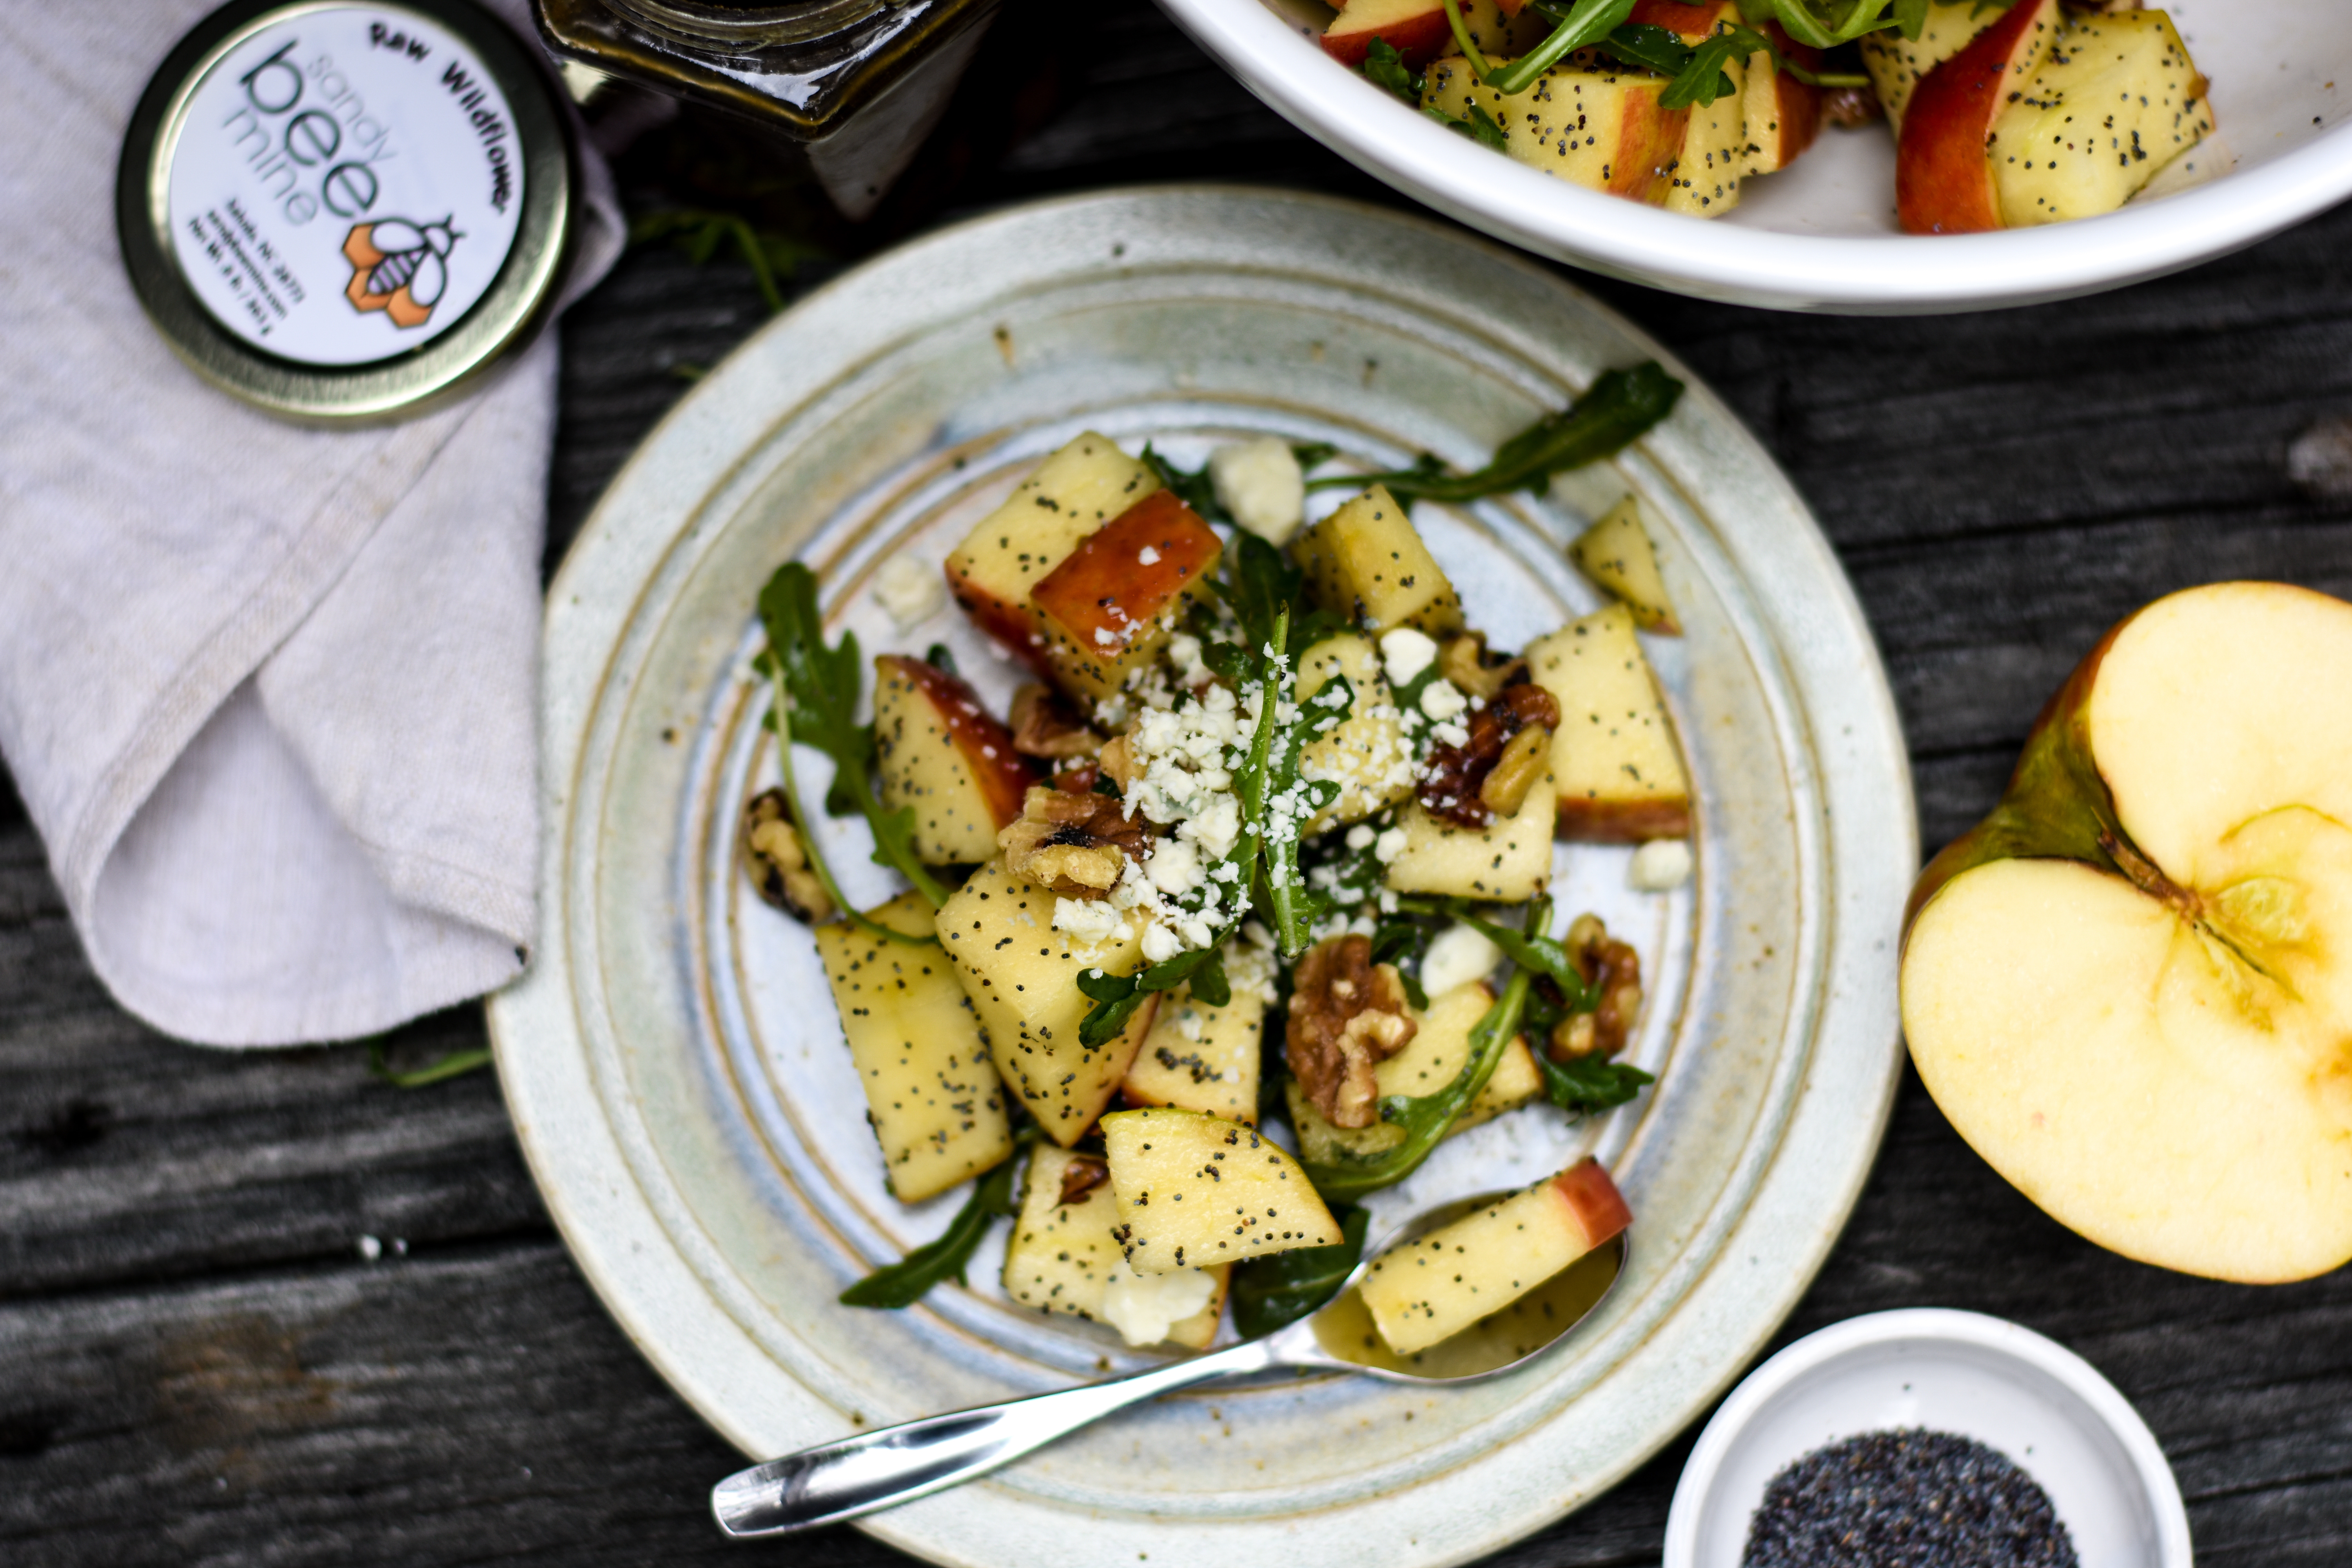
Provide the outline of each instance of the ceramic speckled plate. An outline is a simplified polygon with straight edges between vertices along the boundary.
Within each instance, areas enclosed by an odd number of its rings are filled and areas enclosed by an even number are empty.
[[[986,695],[1001,703],[1015,676],[950,610],[899,637],[866,591],[877,563],[906,549],[935,561],[1039,457],[1087,427],[1190,461],[1244,432],[1332,440],[1352,459],[1391,466],[1426,447],[1465,464],[1612,366],[1664,356],[1655,344],[1541,268],[1430,222],[1317,197],[1185,187],[1059,200],[971,222],[899,249],[817,292],[747,343],[682,401],[613,485],[551,591],[545,645],[543,941],[529,978],[491,1005],[499,1066],[524,1149],[573,1254],[622,1324],[688,1401],[748,1455],[763,1458],[873,1425],[1064,1385],[1141,1362],[1096,1326],[1015,1309],[993,1286],[997,1256],[902,1314],[839,1307],[845,1284],[942,1228],[961,1194],[909,1210],[891,1201],[808,934],[756,900],[730,859],[736,811],[777,765],[762,738],[753,596],[778,562],[797,553],[823,574],[831,619],[874,648],[947,642]],[[1572,1341],[1515,1376],[1450,1391],[1316,1375],[1176,1397],[1102,1426],[982,1482],[863,1521],[876,1535],[936,1562],[977,1564],[1360,1564],[1369,1541],[1397,1568],[1468,1560],[1546,1524],[1618,1480],[1707,1406],[1772,1333],[1833,1243],[1876,1152],[1899,1065],[1893,942],[1917,852],[1905,754],[1885,678],[1846,584],[1797,494],[1721,405],[1694,384],[1673,417],[1614,462],[1568,478],[1550,494],[1418,513],[1433,549],[1499,645],[1517,645],[1598,602],[1563,562],[1562,543],[1628,488],[1646,498],[1688,637],[1651,642],[1701,796],[1696,879],[1672,896],[1631,893],[1623,848],[1562,847],[1559,878],[1569,905],[1598,910],[1641,948],[1653,984],[1636,1056],[1661,1081],[1637,1104],[1578,1128],[1546,1111],[1507,1118],[1450,1142],[1380,1215],[1542,1174],[1590,1148],[1611,1163],[1638,1215],[1633,1271]],[[845,829],[834,857],[877,897],[885,883]]]

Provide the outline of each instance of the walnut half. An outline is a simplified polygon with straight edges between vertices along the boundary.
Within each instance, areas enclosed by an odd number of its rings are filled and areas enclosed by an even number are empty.
[[[1370,963],[1370,939],[1356,934],[1328,939],[1307,951],[1296,963],[1286,1035],[1286,1059],[1306,1097],[1328,1121],[1342,1128],[1367,1128],[1378,1119],[1375,1065],[1403,1048],[1416,1033],[1402,979],[1394,965]]]
[[[1468,718],[1466,743],[1433,747],[1417,791],[1421,805],[1432,815],[1470,829],[1483,828],[1496,818],[1515,815],[1549,764],[1551,733],[1560,723],[1557,701],[1544,688],[1524,681],[1507,687]]]
[[[1602,921],[1588,913],[1573,922],[1563,942],[1581,976],[1599,990],[1600,1001],[1594,1013],[1570,1015],[1553,1028],[1549,1043],[1551,1058],[1562,1061],[1594,1055],[1609,1059],[1622,1052],[1640,1013],[1643,997],[1640,959],[1633,946],[1611,938]]]
[[[1008,869],[1068,898],[1105,899],[1121,881],[1126,859],[1143,860],[1146,835],[1142,825],[1124,817],[1118,799],[1096,794],[1080,794],[1043,786],[1031,786],[1024,796],[1024,816],[999,831],[998,841]]]
[[[833,918],[834,907],[812,865],[782,789],[779,787],[761,792],[747,804],[742,818],[740,843],[742,859],[756,890],[764,900],[807,923],[819,924]]]

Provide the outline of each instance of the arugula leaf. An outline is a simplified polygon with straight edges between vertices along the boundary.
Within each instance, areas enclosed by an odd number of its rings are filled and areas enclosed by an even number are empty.
[[[863,666],[856,636],[845,631],[837,647],[825,644],[813,573],[800,562],[788,562],[779,568],[760,594],[758,609],[770,638],[763,665],[775,682],[777,711],[789,742],[810,745],[830,756],[836,771],[827,804],[838,797],[865,816],[876,841],[874,862],[898,869],[936,908],[945,903],[950,892],[916,857],[911,841],[917,817],[911,807],[886,813],[874,794],[868,771],[873,744],[871,727],[856,724],[855,714],[863,682]],[[818,850],[814,833],[803,833],[811,863],[836,906],[863,929],[896,941],[923,945],[937,941],[890,931],[854,911]],[[803,809],[789,742],[782,757],[785,791],[798,823],[812,821]]]
[[[1255,534],[1237,531],[1224,556],[1223,579],[1211,585],[1233,611],[1238,625],[1237,640],[1209,659],[1215,672],[1237,682],[1255,679],[1259,650],[1274,644],[1276,616],[1287,610],[1290,618],[1279,646],[1282,652],[1294,658],[1314,644],[1349,628],[1346,618],[1311,605],[1304,572],[1285,552]]]
[[[1461,21],[1457,0],[1444,0],[1458,42],[1465,44],[1464,52],[1485,84],[1508,96],[1526,90],[1569,53],[1600,43],[1629,20],[1636,0],[1577,0],[1564,19],[1540,45],[1507,66],[1492,70],[1467,43],[1466,28]]]
[[[1369,46],[1362,70],[1368,79],[1412,104],[1417,105],[1424,89],[1424,79],[1407,67],[1401,53],[1381,38],[1375,37]]]
[[[1447,128],[1495,151],[1507,151],[1507,134],[1480,105],[1471,103],[1467,119],[1455,119],[1433,105],[1424,107],[1423,112]]]
[[[1616,28],[1600,47],[1608,54],[1622,62],[1669,76],[1678,76],[1688,63],[1693,51],[1682,42],[1679,36],[1666,27],[1651,24],[1630,24]],[[1559,21],[1565,18],[1566,11],[1546,0],[1536,0],[1535,9]]]
[[[1545,1081],[1547,1098],[1558,1108],[1579,1116],[1594,1115],[1634,1100],[1642,1088],[1654,1081],[1654,1076],[1640,1068],[1607,1060],[1596,1055],[1560,1062],[1554,1060],[1547,1050],[1540,1048],[1531,1051]]]
[[[388,1065],[383,1041],[385,1037],[380,1035],[368,1040],[369,1071],[375,1079],[401,1089],[419,1089],[489,1066],[493,1059],[491,1051],[483,1047],[463,1047],[451,1050],[421,1068],[397,1071]]]
[[[1448,1086],[1426,1097],[1389,1096],[1381,1100],[1381,1119],[1404,1130],[1404,1138],[1370,1159],[1345,1158],[1328,1163],[1302,1162],[1312,1184],[1328,1200],[1350,1202],[1402,1180],[1415,1171],[1485,1087],[1517,1029],[1529,993],[1532,973],[1523,969],[1513,974],[1503,992],[1470,1032],[1468,1055],[1458,1075]]]
[[[1194,995],[1208,1006],[1223,1006],[1231,1001],[1230,983],[1223,971],[1221,947],[1212,946],[1178,954],[1128,976],[1114,976],[1098,968],[1080,972],[1076,982],[1080,991],[1097,1004],[1080,1023],[1080,1041],[1087,1048],[1098,1048],[1118,1037],[1147,996],[1190,983]]]
[[[1343,1236],[1339,1243],[1262,1256],[1239,1262],[1232,1272],[1231,1295],[1235,1330],[1244,1339],[1260,1338],[1318,1310],[1334,1296],[1360,1260],[1369,1228],[1370,1212],[1342,1204],[1334,1207],[1333,1217],[1340,1221]]]
[[[1419,977],[1419,967],[1439,929],[1435,924],[1413,920],[1383,921],[1374,931],[1370,957],[1373,963],[1389,963],[1397,966],[1410,1005],[1425,1011],[1430,1002]]]
[[[908,1253],[900,1262],[880,1268],[840,1294],[840,1303],[859,1308],[898,1309],[911,1305],[935,1286],[950,1279],[963,1284],[967,1266],[996,1217],[1014,1215],[1013,1179],[1020,1148],[1036,1140],[1037,1128],[1031,1122],[1017,1136],[1015,1152],[979,1179],[971,1194],[940,1237]]]
[[[1876,31],[1895,30],[1907,39],[1916,40],[1928,16],[1929,0],[1740,0],[1741,14],[1750,24],[1774,20],[1796,41],[1819,48],[1831,48]],[[1937,5],[1974,4],[1978,12],[2006,9],[2015,0],[1932,0]]]
[[[1337,455],[1339,448],[1335,444],[1328,442],[1304,442],[1292,444],[1291,450],[1302,471],[1309,470]]]
[[[1309,489],[1383,484],[1402,502],[1421,499],[1461,503],[1524,488],[1542,494],[1553,475],[1612,455],[1658,424],[1672,411],[1685,386],[1653,361],[1630,369],[1608,371],[1570,407],[1542,418],[1500,445],[1489,464],[1466,475],[1448,476],[1434,457],[1426,457],[1411,468],[1365,475],[1339,475],[1308,480]]]
[[[1690,51],[1690,58],[1660,97],[1660,106],[1667,110],[1709,106],[1719,97],[1731,95],[1737,89],[1725,67],[1734,59],[1743,60],[1758,53],[1773,53],[1768,38],[1746,27],[1736,26],[1706,38]]]

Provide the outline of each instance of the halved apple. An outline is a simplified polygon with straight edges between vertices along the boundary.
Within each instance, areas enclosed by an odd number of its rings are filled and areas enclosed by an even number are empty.
[[[2227,584],[2174,594],[2130,616],[2100,642],[2043,711],[1999,809],[1932,861],[1914,891],[1902,962],[1903,1023],[1923,1080],[1962,1136],[2024,1194],[2089,1239],[2143,1262],[2248,1283],[2305,1279],[2352,1259],[2352,605],[2306,590],[2273,584]]]
[[[912,845],[926,865],[977,864],[996,855],[996,832],[1020,816],[1026,790],[1035,780],[1034,764],[1013,750],[1011,730],[987,711],[967,682],[921,659],[886,654],[876,658],[875,729],[881,799],[887,809],[914,808],[917,816]]]
[[[1910,95],[1897,149],[1896,194],[1898,221],[1906,232],[1916,234],[1982,232],[2004,226],[1989,142],[2000,113],[2047,58],[2063,24],[2058,0],[2019,0],[1954,54],[1927,72]]]
[[[1055,679],[1065,690],[1089,702],[1099,702],[1118,690],[1131,673],[1150,662],[1171,637],[1184,601],[1206,596],[1223,546],[1217,535],[1172,491],[1155,490],[1082,540],[1030,592],[1046,641],[1043,651]]]

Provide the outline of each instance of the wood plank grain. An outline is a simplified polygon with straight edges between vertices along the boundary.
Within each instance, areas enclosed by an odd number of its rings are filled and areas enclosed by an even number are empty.
[[[0,790],[0,1558],[13,1564],[561,1563],[579,1566],[739,1560],[704,1515],[707,1486],[738,1461],[666,1388],[603,1311],[549,1231],[487,1076],[406,1094],[374,1082],[355,1049],[234,1056],[168,1043],[114,1008],[86,967],[20,805]],[[1912,748],[1925,845],[1932,850],[1990,806],[2040,701],[2112,619],[2170,587],[2233,575],[2279,576],[2352,595],[2352,509],[2292,481],[2284,450],[2312,423],[2352,409],[2352,210],[2187,275],[2096,299],[2021,311],[1916,321],[1791,318],[1695,302],[1601,279],[1575,279],[1656,333],[1725,396],[1790,471],[1839,546],[1888,662]],[[2352,1562],[2352,1277],[2259,1291],[2158,1273],[2103,1254],[2054,1225],[1989,1171],[1907,1078],[1886,1149],[1841,1245],[1778,1342],[1862,1310],[1937,1303],[2011,1316],[2082,1350],[2139,1405],[2172,1458],[2190,1501],[2201,1563],[2224,1568]],[[1175,177],[1254,178],[1405,204],[1281,123],[1140,0],[1039,0],[1037,24],[1014,41],[1053,54],[1024,80],[1056,105],[1009,154],[937,183],[944,216],[1089,184]],[[706,366],[767,319],[747,268],[646,246],[568,316],[549,538],[552,562],[635,443]],[[1688,1433],[1607,1497],[1491,1561],[1520,1568],[1654,1564]],[[775,1553],[815,1567],[905,1561],[855,1531],[832,1531]],[[481,1039],[476,1011],[426,1019],[395,1042],[411,1060]],[[362,1234],[409,1243],[369,1266],[354,1250]]]

